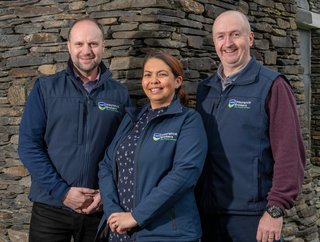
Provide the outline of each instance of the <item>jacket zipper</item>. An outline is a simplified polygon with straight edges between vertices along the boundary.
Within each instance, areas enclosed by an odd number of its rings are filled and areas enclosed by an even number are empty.
[[[81,102],[80,100],[79,105],[79,115],[78,119],[79,117],[78,124],[78,145],[82,145],[83,143],[83,142],[84,136],[83,138],[84,133],[83,128],[84,124],[85,110],[85,106],[82,100]]]
[[[213,115],[214,113],[217,120],[219,118],[219,114],[221,110],[220,108],[221,106],[221,101],[222,99],[225,100],[226,95],[230,92],[234,85],[232,84],[230,85],[224,90],[219,94],[219,97],[216,104],[214,106],[212,111],[211,112]]]
[[[89,113],[90,107],[92,104],[92,100],[91,102],[90,98],[86,92],[86,125],[85,129],[86,133],[85,140],[85,160],[84,167],[85,165],[85,170],[89,170],[87,169],[90,162],[89,163],[90,150],[90,146],[89,137],[90,117]],[[83,174],[83,176],[87,176],[87,172],[86,174]]]
[[[139,170],[138,161],[138,156],[140,149],[140,147],[146,133],[152,122],[158,118],[163,117],[161,116],[170,115],[165,113],[161,115],[160,115],[157,117],[155,117],[149,121],[142,133],[139,139],[139,143],[138,143],[135,155],[135,166],[136,170],[135,183],[135,190],[134,200],[133,202],[135,208],[136,204],[136,198],[138,195],[140,196],[138,193],[138,179],[139,175],[138,168]],[[175,210],[173,206],[171,209],[171,218],[172,226],[173,230],[176,230],[177,227],[176,222]]]
[[[135,191],[133,204],[135,208],[136,204],[136,197],[140,196],[138,193],[138,184],[139,170],[138,159],[137,159],[139,156],[141,144],[147,131],[151,124],[155,120],[161,117],[169,114],[164,113],[160,115],[156,117],[155,117],[149,121],[145,127],[145,128],[141,134],[141,135],[139,138],[139,142],[138,142],[134,158],[135,158],[135,168],[136,172],[135,179]]]

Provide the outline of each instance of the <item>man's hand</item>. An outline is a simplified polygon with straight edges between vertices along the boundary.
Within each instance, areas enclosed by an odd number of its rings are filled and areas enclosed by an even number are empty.
[[[63,202],[64,205],[76,211],[76,212],[83,213],[82,210],[83,209],[87,208],[89,205],[93,203],[95,194],[97,193],[97,191],[93,189],[77,187],[71,187],[64,199]]]
[[[275,240],[280,240],[281,232],[283,224],[283,217],[276,218],[272,218],[266,211],[261,218],[259,222],[256,238],[258,242],[272,242]]]
[[[93,198],[93,202],[87,207],[82,209],[82,212],[86,214],[91,214],[102,210],[102,203],[100,194],[99,190],[96,190],[96,192],[92,198]]]
[[[137,222],[136,221],[132,216],[130,212],[122,212],[118,213],[114,213],[110,215],[107,221],[107,223],[109,226],[112,232],[116,232],[120,234],[123,234],[135,227],[137,226]]]

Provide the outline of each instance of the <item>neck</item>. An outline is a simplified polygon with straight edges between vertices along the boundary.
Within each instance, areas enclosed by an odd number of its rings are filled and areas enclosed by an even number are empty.
[[[240,71],[247,66],[247,65],[250,61],[251,60],[251,56],[250,56],[247,61],[243,64],[238,66],[233,66],[228,68],[228,67],[223,66],[222,74],[224,78],[229,77],[229,76],[234,74]]]
[[[98,73],[98,68],[95,69],[90,72],[89,73],[80,71],[76,68],[74,69],[79,76],[82,82],[85,83],[86,83],[90,81],[95,81],[97,79]]]
[[[159,104],[161,103],[155,103],[154,102],[150,103],[151,110],[152,109],[158,109],[162,108],[167,107],[171,104],[169,103],[163,103]]]

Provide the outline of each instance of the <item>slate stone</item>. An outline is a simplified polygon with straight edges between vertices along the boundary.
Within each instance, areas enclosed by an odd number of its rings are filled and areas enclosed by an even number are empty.
[[[309,29],[312,37],[311,66],[311,118],[310,122],[304,93],[303,70],[301,66],[301,47],[304,43],[300,42],[296,21],[305,20],[312,21],[312,15],[302,15],[295,1],[277,0],[160,0],[87,0],[83,1],[63,0],[0,1],[0,185],[0,242],[27,241],[27,236],[32,204],[27,197],[31,182],[29,173],[23,166],[17,154],[17,148],[21,118],[26,99],[35,81],[39,75],[51,74],[64,69],[68,58],[67,37],[69,27],[75,19],[86,16],[94,17],[102,24],[105,34],[106,49],[103,59],[106,65],[110,67],[114,78],[128,86],[134,104],[143,105],[147,100],[141,88],[142,63],[145,54],[152,50],[162,50],[171,53],[182,60],[185,74],[184,87],[190,96],[189,107],[195,107],[196,89],[200,80],[208,77],[216,71],[219,60],[213,46],[211,32],[213,20],[225,9],[238,9],[247,15],[255,34],[255,43],[250,53],[267,66],[284,74],[289,80],[295,95],[305,146],[307,150],[307,163],[305,167],[305,177],[302,192],[297,199],[293,208],[286,211],[283,233],[286,242],[300,242],[304,241],[319,242],[320,212],[320,90],[320,30]],[[308,0],[309,10],[320,14],[320,0]]]

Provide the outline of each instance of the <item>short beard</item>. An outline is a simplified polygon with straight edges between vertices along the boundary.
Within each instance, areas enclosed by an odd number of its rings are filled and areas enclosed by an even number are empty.
[[[86,68],[79,63],[73,63],[75,67],[80,73],[84,73],[88,75],[100,65],[94,61],[91,65],[90,67],[86,67]]]

